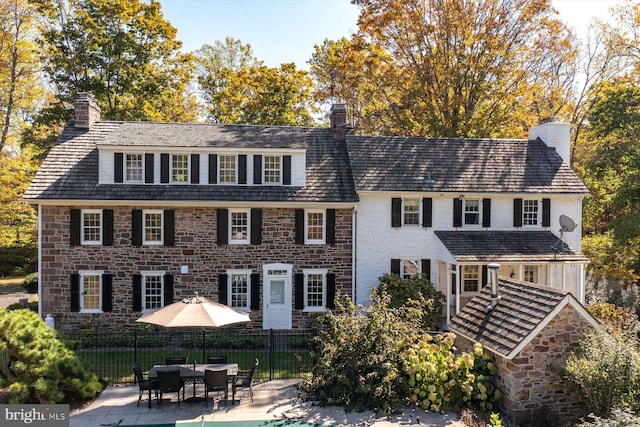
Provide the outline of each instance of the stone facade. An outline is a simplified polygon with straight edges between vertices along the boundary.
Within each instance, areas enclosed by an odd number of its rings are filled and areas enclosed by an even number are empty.
[[[295,208],[262,208],[262,245],[229,244],[221,245],[216,244],[216,208],[194,207],[173,207],[175,214],[175,246],[131,246],[132,206],[81,206],[85,209],[112,209],[114,218],[113,246],[70,246],[70,211],[77,206],[56,207],[41,206],[41,297],[43,314],[54,314],[58,329],[71,331],[88,322],[96,324],[99,330],[120,330],[135,326],[135,320],[143,314],[133,310],[132,275],[145,271],[164,271],[174,276],[174,301],[194,295],[194,291],[214,301],[218,301],[218,277],[229,269],[247,269],[260,274],[262,291],[262,268],[264,264],[277,263],[293,264],[293,274],[301,273],[303,269],[325,269],[335,274],[336,294],[351,296],[352,270],[352,209],[336,209],[335,222],[335,245],[319,244],[294,244]],[[113,308],[111,312],[97,313],[71,312],[70,275],[82,270],[101,270],[112,275]],[[292,308],[292,325],[294,329],[307,327],[313,314]],[[252,328],[262,328],[262,309],[251,311]],[[148,209],[166,209],[166,206],[149,206]],[[188,266],[188,273],[181,274],[181,266]]]

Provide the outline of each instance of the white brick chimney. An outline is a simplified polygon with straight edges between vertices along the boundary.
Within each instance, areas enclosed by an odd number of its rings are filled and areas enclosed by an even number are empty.
[[[560,118],[553,116],[545,119],[541,120],[539,125],[530,130],[530,139],[533,140],[540,138],[546,145],[555,149],[567,165],[570,165],[570,124],[563,122]]]
[[[75,120],[74,124],[76,128],[90,129],[93,124],[101,119],[101,110],[94,97],[90,92],[78,92],[78,99],[74,102]]]

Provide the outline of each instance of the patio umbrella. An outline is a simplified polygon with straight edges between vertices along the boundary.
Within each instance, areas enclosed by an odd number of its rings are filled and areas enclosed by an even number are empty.
[[[162,326],[169,328],[191,327],[210,328],[214,328],[234,324],[247,323],[251,322],[249,314],[225,305],[215,302],[203,297],[198,296],[197,291],[194,297],[181,300],[146,314],[135,321]],[[194,397],[191,401],[199,401],[195,397],[195,381],[194,383]],[[196,344],[194,338],[193,343],[195,354]]]

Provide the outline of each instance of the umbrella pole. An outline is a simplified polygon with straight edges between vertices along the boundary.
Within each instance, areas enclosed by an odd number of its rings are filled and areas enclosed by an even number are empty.
[[[193,386],[193,396],[189,398],[185,399],[185,402],[190,403],[200,403],[206,400],[202,397],[196,396],[196,380],[195,376],[196,368],[196,360],[194,356],[193,358],[193,369],[194,373]],[[192,355],[197,353],[196,352],[196,342],[195,337],[193,340],[193,351]],[[192,333],[192,337],[194,337],[194,336]]]

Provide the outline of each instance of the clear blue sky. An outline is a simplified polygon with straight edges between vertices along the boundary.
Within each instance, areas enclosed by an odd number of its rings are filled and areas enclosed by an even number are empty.
[[[315,45],[320,45],[325,39],[336,40],[342,37],[349,37],[356,31],[359,8],[352,4],[350,0],[160,0],[164,16],[178,31],[177,38],[183,42],[183,51],[188,52],[196,50],[206,43],[211,45],[216,41],[231,37],[251,46],[256,58],[265,62],[266,66],[275,67],[287,62],[295,62],[298,68],[308,69],[306,62],[311,58]],[[560,18],[580,32],[585,30],[592,17],[607,18],[607,8],[621,0],[552,0],[552,4],[560,11]]]

